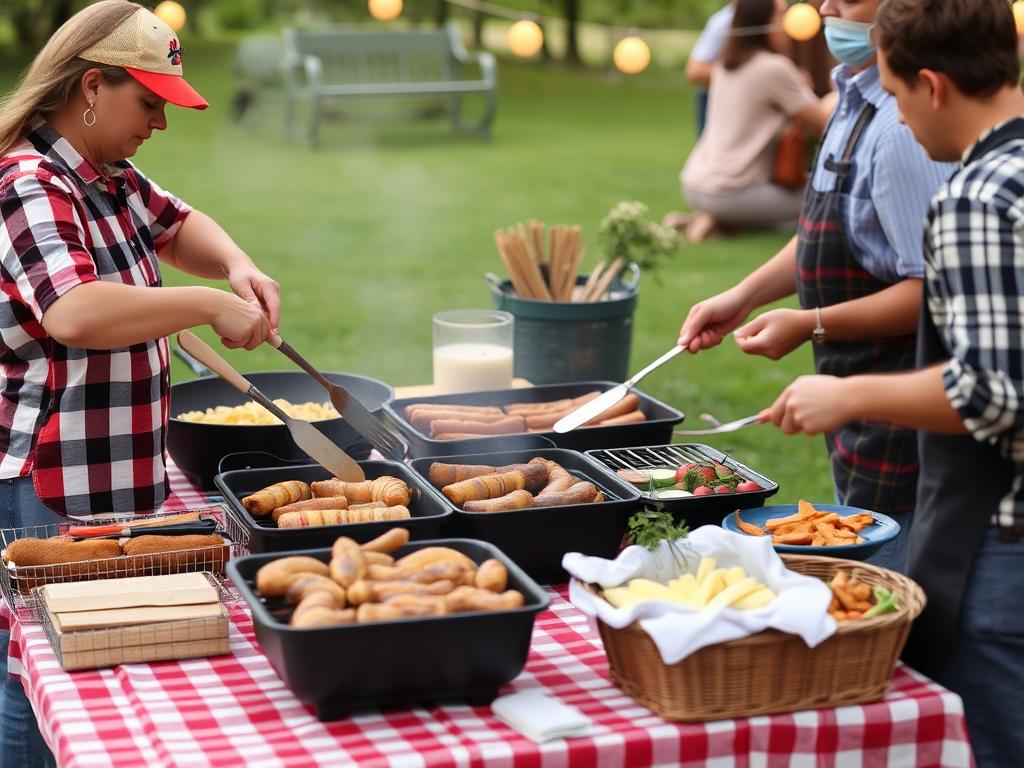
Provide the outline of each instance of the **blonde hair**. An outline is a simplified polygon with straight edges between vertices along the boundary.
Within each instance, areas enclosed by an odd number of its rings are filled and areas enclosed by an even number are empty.
[[[104,38],[114,29],[143,6],[129,0],[101,0],[75,14],[58,29],[37,55],[13,91],[0,102],[0,156],[7,154],[23,137],[30,123],[38,116],[45,116],[63,109],[68,103],[75,88],[87,70],[94,68],[99,69],[104,78],[111,82],[119,82],[129,77],[123,69],[94,63],[80,58],[80,54]]]

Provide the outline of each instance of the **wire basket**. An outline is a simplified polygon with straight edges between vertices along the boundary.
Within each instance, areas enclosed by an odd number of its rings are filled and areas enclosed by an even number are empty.
[[[56,658],[65,671],[106,667],[127,663],[136,663],[221,655],[229,652],[229,618],[225,607],[220,617],[192,618],[135,626],[78,630],[63,634],[58,631],[39,589],[34,589],[26,602],[37,622],[41,624]],[[205,571],[204,575],[217,590],[222,606],[241,601],[240,593],[228,582],[214,573]]]
[[[825,707],[842,706],[878,700],[888,692],[895,664],[906,641],[912,622],[925,606],[925,593],[917,583],[898,573],[860,562],[827,557],[782,555],[787,568],[805,575],[828,579],[840,568],[870,586],[883,586],[894,593],[901,607],[898,611],[867,619],[839,622],[836,633],[814,648],[809,648],[800,637],[772,630],[739,639],[704,647],[675,664],[666,666],[650,636],[635,623],[618,630],[598,620],[598,628],[607,654],[611,678],[630,696],[666,720],[695,721],[726,719]],[[599,595],[596,585],[585,586]]]
[[[217,519],[219,531],[227,540],[223,546],[208,547],[147,554],[130,555],[59,564],[15,567],[6,563],[0,564],[0,591],[12,612],[21,622],[34,623],[38,621],[33,605],[33,590],[47,584],[192,572],[211,572],[224,580],[227,559],[247,553],[249,533],[233,524],[222,505],[212,505],[207,507],[128,518],[91,518],[88,524],[101,525],[116,522],[156,521],[190,512],[198,512],[201,518]],[[70,526],[82,524],[77,519],[64,523],[0,530],[3,550],[17,540],[28,538],[45,539],[66,535]]]

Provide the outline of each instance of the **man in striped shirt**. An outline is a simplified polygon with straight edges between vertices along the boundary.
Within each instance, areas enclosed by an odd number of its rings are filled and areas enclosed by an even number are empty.
[[[904,659],[962,695],[979,766],[1018,765],[1024,752],[1024,710],[1014,704],[1024,686],[1024,108],[1014,20],[1007,0],[886,0],[879,13],[875,37],[879,46],[882,83],[897,98],[902,118],[933,159],[962,161],[962,167],[941,189],[929,208],[925,238],[925,302],[920,325],[916,372],[847,378],[805,377],[789,387],[766,414],[787,432],[817,433],[849,420],[868,418],[918,428],[921,465],[916,518],[910,540],[910,575],[924,586],[929,603],[913,629]]]

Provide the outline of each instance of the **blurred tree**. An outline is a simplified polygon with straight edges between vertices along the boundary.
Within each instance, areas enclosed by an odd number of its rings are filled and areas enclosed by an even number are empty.
[[[5,0],[7,15],[14,30],[16,42],[25,49],[36,49],[52,35],[77,9],[75,0]]]

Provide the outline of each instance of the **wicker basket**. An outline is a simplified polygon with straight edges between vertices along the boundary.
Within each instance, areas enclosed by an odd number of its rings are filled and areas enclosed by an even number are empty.
[[[703,721],[853,704],[880,699],[888,692],[895,664],[907,638],[911,623],[924,608],[925,596],[920,586],[903,575],[864,563],[827,557],[782,555],[786,567],[801,574],[828,579],[840,568],[871,586],[882,586],[895,593],[901,610],[873,618],[839,623],[836,633],[812,650],[797,636],[769,630],[745,638],[705,647],[673,665],[664,664],[652,639],[636,623],[619,630],[597,621],[609,662],[611,677],[625,692],[666,720]],[[597,593],[593,584],[586,587]]]

